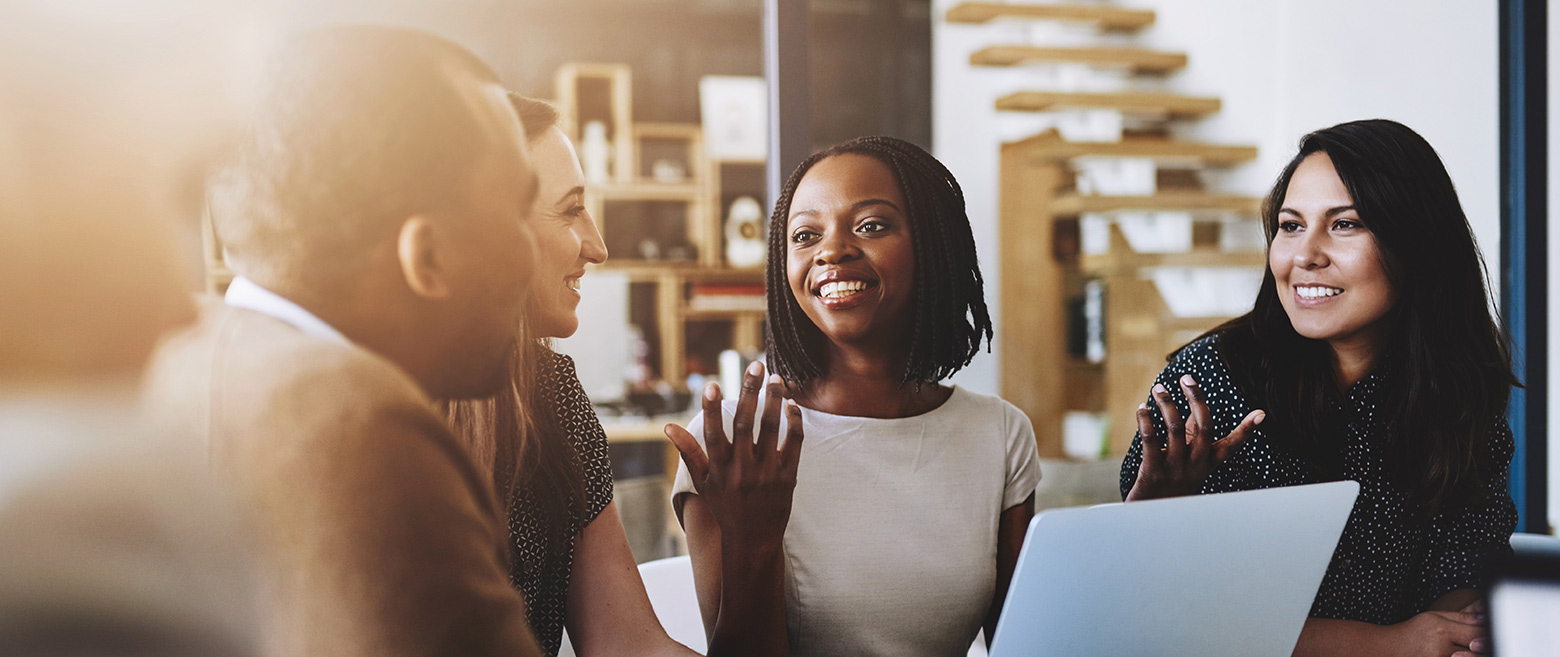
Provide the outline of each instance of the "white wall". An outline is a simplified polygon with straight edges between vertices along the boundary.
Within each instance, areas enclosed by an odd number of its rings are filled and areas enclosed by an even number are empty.
[[[1551,410],[1548,429],[1549,519],[1551,527],[1560,527],[1560,437],[1560,391],[1556,377],[1560,372],[1560,227],[1554,219],[1560,212],[1560,44],[1553,41],[1560,37],[1560,12],[1548,12],[1548,29],[1551,41],[1547,59],[1549,75],[1548,120],[1549,129],[1548,158],[1548,207],[1550,215],[1548,242],[1548,251],[1550,259],[1548,275],[1548,313],[1550,325],[1550,344],[1549,361],[1550,385],[1548,403]]]
[[[1189,54],[1189,66],[1164,84],[1169,89],[1190,94],[1219,96],[1224,101],[1222,113],[1176,130],[1182,137],[1259,146],[1259,160],[1208,180],[1223,192],[1262,195],[1307,131],[1354,119],[1391,118],[1416,129],[1434,145],[1447,165],[1492,273],[1499,270],[1498,30],[1496,4],[1461,0],[1209,0],[1132,0],[1121,5],[1155,9],[1157,23],[1127,43]],[[933,33],[934,151],[963,184],[994,314],[1000,318],[997,248],[998,143],[1041,128],[1044,120],[999,115],[991,107],[996,96],[1039,79],[1036,71],[972,68],[967,55],[983,46],[1024,41],[1025,29],[1016,24],[952,25],[939,19],[958,0],[935,0]],[[1000,354],[982,355],[955,380],[973,390],[998,391]],[[1078,29],[1059,29],[1053,35],[1058,40],[1079,40]]]

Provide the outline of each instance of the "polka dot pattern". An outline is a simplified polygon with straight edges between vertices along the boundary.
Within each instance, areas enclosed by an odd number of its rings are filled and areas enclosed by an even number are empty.
[[[1507,488],[1514,439],[1503,417],[1494,424],[1487,447],[1498,471],[1486,477],[1487,487],[1483,500],[1425,518],[1411,513],[1405,492],[1390,479],[1386,451],[1391,430],[1381,409],[1392,373],[1380,367],[1350,389],[1345,399],[1334,402],[1335,422],[1325,423],[1343,430],[1343,479],[1358,481],[1360,493],[1311,610],[1310,616],[1385,624],[1397,623],[1426,610],[1434,600],[1455,589],[1482,586],[1485,570],[1493,559],[1510,552],[1509,538],[1518,518]],[[1227,435],[1251,409],[1242,391],[1233,383],[1217,348],[1217,337],[1207,337],[1183,350],[1155,381],[1168,389],[1184,418],[1189,408],[1177,382],[1182,375],[1191,374],[1204,390],[1214,422],[1215,436]],[[1259,426],[1239,452],[1219,467],[1201,487],[1205,494],[1325,482],[1317,469],[1287,451],[1277,451]],[[1121,468],[1120,484],[1123,497],[1131,489],[1142,461],[1141,435],[1135,437]],[[1156,429],[1163,436],[1164,422],[1157,408],[1153,412]]]
[[[556,655],[560,648],[564,629],[565,605],[572,567],[575,539],[581,530],[590,524],[612,500],[613,486],[607,440],[601,424],[579,381],[572,358],[556,353],[551,366],[542,366],[540,385],[545,400],[558,415],[559,423],[583,468],[586,495],[584,515],[574,519],[575,529],[568,540],[566,553],[553,555],[544,537],[543,517],[528,488],[522,487],[511,502],[509,529],[512,543],[511,560],[511,580],[514,587],[522,592],[526,601],[528,622],[536,639],[548,654]]]

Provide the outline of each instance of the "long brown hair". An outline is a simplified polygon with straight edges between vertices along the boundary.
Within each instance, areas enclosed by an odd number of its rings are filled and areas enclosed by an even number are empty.
[[[547,399],[542,383],[554,379],[557,357],[545,338],[537,337],[523,320],[518,328],[508,385],[493,397],[446,402],[443,409],[454,433],[463,441],[485,471],[491,473],[495,492],[510,511],[518,501],[538,509],[544,526],[544,538],[556,554],[567,547],[579,528],[585,505],[584,469],[561,425],[555,404]],[[528,137],[533,140],[556,125],[561,115],[550,104],[510,93],[510,97]]]

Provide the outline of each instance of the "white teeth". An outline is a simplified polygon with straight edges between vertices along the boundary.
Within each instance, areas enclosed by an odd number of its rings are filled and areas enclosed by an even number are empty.
[[[819,296],[826,298],[838,298],[848,296],[864,290],[868,287],[867,283],[863,281],[836,281],[823,284],[820,288]]]
[[[576,278],[569,278],[565,280],[566,285],[571,289],[576,290],[580,289],[580,279]]]
[[[1303,299],[1316,299],[1335,296],[1343,291],[1337,288],[1314,286],[1303,286],[1295,288],[1296,292]]]

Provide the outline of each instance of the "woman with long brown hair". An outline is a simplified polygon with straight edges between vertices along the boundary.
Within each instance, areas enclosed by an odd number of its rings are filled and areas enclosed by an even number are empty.
[[[1384,119],[1341,124],[1308,134],[1274,186],[1262,211],[1268,240],[1268,267],[1253,310],[1175,352],[1138,415],[1139,432],[1121,468],[1121,491],[1128,500],[1284,486],[1346,479],[1360,482],[1360,493],[1295,649],[1295,655],[1466,655],[1489,650],[1478,603],[1491,561],[1507,553],[1517,513],[1506,489],[1514,442],[1504,415],[1511,386],[1517,383],[1499,322],[1491,315],[1480,254],[1448,174],[1431,145],[1408,127]]]
[[[608,255],[594,221],[583,206],[584,178],[572,145],[558,126],[559,112],[544,102],[511,95],[523,127],[539,190],[529,219],[537,247],[530,303],[519,333],[509,386],[493,398],[453,402],[446,406],[452,426],[493,478],[495,489],[509,509],[512,584],[524,594],[531,629],[548,654],[558,654],[565,628],[578,655],[692,655],[691,651],[671,640],[655,618],[612,498],[612,478],[605,434],[579,381],[571,358],[551,350],[547,340],[571,336],[578,328],[579,281],[587,263],[602,263]]]

